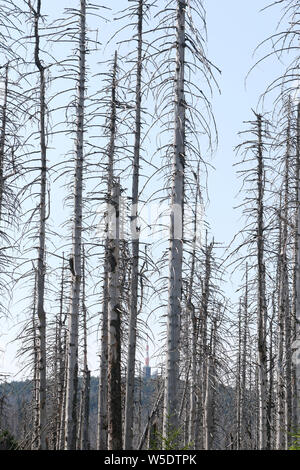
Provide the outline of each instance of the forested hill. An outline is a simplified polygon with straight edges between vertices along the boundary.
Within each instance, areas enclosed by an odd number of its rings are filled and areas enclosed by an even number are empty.
[[[14,381],[0,385],[0,449],[20,449],[28,447],[27,441],[32,425],[31,421],[34,389],[32,381]],[[135,428],[138,432],[135,437],[137,447],[140,442],[140,436],[146,429],[146,436],[143,448],[151,447],[155,449],[160,447],[159,442],[162,436],[162,429],[157,425],[158,419],[162,412],[162,400],[156,405],[161,385],[161,377],[152,378],[138,377],[136,381],[136,390],[135,405],[137,409],[137,422],[135,422]],[[213,418],[217,437],[216,444],[216,449],[234,446],[234,432],[235,426],[233,413],[235,392],[232,388],[218,385],[215,395],[215,410]],[[98,378],[91,376],[89,400],[89,449],[96,449],[98,395]],[[251,427],[255,429],[249,413],[249,439],[251,435]],[[151,443],[149,441],[154,421],[156,434],[151,436]],[[183,426],[181,433],[188,435],[187,427]],[[49,413],[53,415],[55,404],[49,408]],[[79,390],[82,391],[82,379],[79,383]],[[154,409],[155,421],[151,414]],[[182,382],[181,386],[184,391],[184,383]]]
[[[12,438],[8,440],[10,444],[22,446],[27,440],[27,434],[30,430],[32,425],[31,421],[34,391],[34,385],[32,381],[16,381],[0,384],[0,428],[1,436],[0,445],[7,441],[8,435]],[[151,411],[151,407],[157,395],[157,380],[138,378],[136,380],[136,404],[139,409],[139,415],[140,423],[136,424],[141,428],[145,426],[148,415]],[[89,400],[89,410],[90,414],[89,421],[89,436],[90,448],[96,448],[96,433],[97,417],[98,395],[98,387],[99,379],[91,376]],[[53,408],[56,405],[52,402],[49,408],[50,414],[54,412]],[[79,379],[79,396],[82,389],[82,379]]]

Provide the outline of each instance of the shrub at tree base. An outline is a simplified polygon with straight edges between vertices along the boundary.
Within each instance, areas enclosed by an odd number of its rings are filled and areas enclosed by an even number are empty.
[[[16,450],[18,445],[18,444],[14,437],[9,431],[5,430],[1,431],[0,429],[0,450]]]

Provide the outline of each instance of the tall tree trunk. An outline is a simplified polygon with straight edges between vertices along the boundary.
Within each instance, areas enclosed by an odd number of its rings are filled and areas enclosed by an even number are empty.
[[[205,390],[204,413],[204,446],[205,450],[212,450],[213,443],[214,429],[214,410],[215,402],[214,404],[215,381],[215,358],[214,360],[216,337],[216,326],[215,321],[212,327],[207,363],[206,371]]]
[[[288,120],[287,125],[285,165],[284,211],[283,242],[282,246],[284,257],[285,289],[285,306],[284,324],[285,346],[285,427],[285,448],[288,449],[291,441],[291,436],[290,436],[292,420],[292,356],[291,351],[292,343],[290,298],[289,291],[289,270],[287,253],[289,240],[288,223],[290,211],[289,211],[290,171],[291,145],[291,99],[289,98],[287,105]]]
[[[64,306],[65,284],[65,259],[63,253],[62,272],[61,277],[59,314],[58,315],[56,327],[56,345],[57,371],[57,387],[56,408],[57,412],[56,421],[56,450],[62,450],[60,436],[61,438],[62,420],[62,414],[64,399],[65,358],[64,353],[63,335],[64,329],[63,314]]]
[[[198,167],[197,178],[196,182],[198,186],[196,190],[195,207],[195,212],[193,228],[193,243],[191,257],[191,271],[188,289],[187,304],[187,311],[189,322],[192,326],[192,336],[191,343],[192,341],[191,356],[191,377],[189,403],[189,410],[188,443],[195,448],[196,442],[196,435],[197,401],[197,362],[199,358],[197,355],[197,346],[199,330],[199,319],[196,318],[195,307],[192,301],[196,259],[196,253],[198,222],[198,197],[200,196],[199,183],[199,165]]]
[[[258,432],[259,440],[259,450],[266,449],[267,423],[266,415],[267,397],[267,361],[266,338],[266,329],[267,315],[265,271],[264,250],[264,239],[265,235],[264,230],[264,176],[263,147],[262,134],[262,118],[259,114],[257,117],[257,133],[258,137],[257,156],[257,187],[258,191],[257,206],[257,247],[258,285],[257,337],[258,359],[258,379],[259,401],[259,428]]]
[[[46,270],[45,257],[46,217],[46,196],[47,174],[47,157],[46,134],[46,113],[45,90],[46,85],[45,80],[45,67],[41,64],[40,57],[40,40],[39,23],[41,16],[41,0],[37,0],[36,10],[29,4],[34,20],[34,33],[35,47],[34,54],[35,64],[39,73],[39,111],[41,166],[40,183],[39,220],[39,235],[37,277],[37,305],[38,327],[39,387],[39,442],[38,447],[44,451],[47,447],[46,437],[47,433],[46,375],[46,317],[44,307],[45,283],[45,274]]]
[[[79,70],[76,113],[77,117],[76,138],[76,157],[75,172],[73,238],[72,260],[73,266],[71,290],[71,302],[69,320],[68,370],[67,381],[66,425],[65,434],[65,449],[68,450],[76,449],[77,423],[77,397],[78,375],[78,323],[80,300],[81,272],[82,219],[82,203],[83,181],[83,162],[84,158],[83,151],[84,125],[85,88],[86,48],[86,0],[80,0],[80,13],[79,62]]]
[[[109,332],[108,315],[108,311],[109,293],[108,289],[109,269],[109,256],[110,252],[109,247],[109,238],[107,237],[105,241],[104,277],[103,296],[102,328],[101,347],[100,374],[98,401],[98,415],[97,438],[97,450],[106,450],[108,447],[108,385],[108,336]],[[114,163],[115,149],[116,129],[117,73],[117,52],[115,52],[114,59],[112,77],[110,112],[110,138],[108,150],[107,175],[107,200],[110,205],[111,203],[112,192],[114,181]],[[106,233],[109,233],[109,220],[106,227]]]
[[[296,381],[296,390],[295,405],[297,420],[297,430],[300,430],[300,103],[298,103],[297,116],[297,127],[296,146],[297,164],[297,186],[298,190],[297,197],[297,224],[296,222],[297,230],[296,236],[297,244],[297,252],[296,275],[296,323],[296,336],[294,358],[294,362],[296,365],[295,369]]]
[[[2,211],[3,199],[5,179],[4,172],[4,168],[5,146],[6,137],[7,115],[7,111],[8,89],[8,63],[5,67],[5,79],[3,93],[3,103],[1,106],[1,122],[0,145],[0,222],[2,218]]]
[[[34,384],[33,397],[33,429],[30,450],[37,450],[39,447],[40,436],[39,427],[40,418],[39,420],[40,413],[39,408],[40,408],[39,395],[39,364],[38,360],[39,356],[38,352],[39,350],[37,338],[36,310],[37,308],[37,272],[35,269],[35,279],[33,300],[32,317],[33,344],[33,353],[34,361],[33,368],[34,372],[33,377]]]
[[[281,218],[281,214],[280,213],[279,227],[279,240],[278,247],[279,251],[278,260],[278,302],[279,306],[278,310],[277,335],[277,385],[276,418],[276,449],[284,449],[284,434],[285,436],[284,427],[285,418],[284,409],[284,396],[285,392],[284,387],[284,359],[283,355],[284,349],[284,318],[286,314],[286,303],[287,299],[286,292],[287,286],[285,258],[285,248],[283,245],[283,234]],[[280,204],[280,211],[281,213],[281,202]]]
[[[104,278],[103,299],[102,322],[101,345],[100,370],[98,397],[98,411],[97,434],[97,450],[107,450],[107,384],[108,362],[108,277],[107,258],[106,254],[104,263],[105,267]],[[107,252],[106,248],[105,252]]]
[[[204,415],[205,413],[206,393],[207,387],[206,388],[207,371],[209,355],[207,334],[208,322],[208,311],[210,295],[211,271],[211,258],[214,242],[211,242],[208,246],[207,236],[206,232],[205,259],[205,269],[203,289],[201,300],[201,309],[200,313],[201,323],[201,344],[202,348],[201,367],[201,372],[200,379],[202,382],[200,390],[201,390],[201,401],[200,410],[202,417],[198,416],[201,432],[200,450],[205,447],[205,443],[206,435]]]
[[[137,225],[138,209],[139,187],[140,154],[141,134],[141,85],[142,63],[142,50],[143,38],[142,34],[143,22],[143,6],[144,0],[139,0],[137,15],[138,15],[138,51],[136,81],[136,105],[135,128],[134,158],[133,163],[132,196],[131,221],[132,249],[131,283],[130,302],[129,333],[128,347],[127,368],[126,393],[125,404],[125,425],[124,448],[131,450],[133,447],[133,430],[134,408],[135,363],[136,349],[136,331],[137,325],[138,303],[139,262],[139,231]]]
[[[244,313],[243,329],[242,333],[243,337],[242,342],[242,349],[241,372],[241,398],[240,396],[241,404],[240,425],[241,441],[241,449],[246,449],[246,429],[247,407],[247,379],[246,374],[247,370],[248,334],[248,299],[249,295],[248,280],[248,263],[246,263],[245,274],[245,291],[243,307]]]
[[[111,199],[112,211],[109,227],[109,252],[108,291],[108,393],[108,450],[122,450],[122,420],[121,397],[121,369],[120,371],[121,359],[120,330],[120,297],[119,274],[119,225],[120,213],[119,209],[120,187],[119,183],[114,183]]]
[[[82,247],[82,314],[83,336],[83,378],[81,398],[80,406],[79,419],[78,433],[77,446],[80,450],[89,450],[89,413],[90,391],[90,372],[88,368],[88,353],[87,351],[88,347],[87,338],[88,340],[87,331],[87,318],[86,295],[85,286],[86,282],[85,273],[85,255],[84,244]]]
[[[68,340],[68,333],[66,329],[64,334],[63,349],[63,353],[64,361],[63,365],[64,367],[63,372],[63,376],[62,401],[60,413],[60,425],[59,438],[58,442],[59,448],[58,450],[64,450],[65,444],[65,427],[66,415],[67,393],[67,382],[68,366],[67,368],[68,362],[67,350]]]
[[[176,50],[175,98],[175,113],[174,117],[175,123],[174,148],[172,183],[170,228],[169,268],[168,306],[167,327],[167,354],[163,430],[164,438],[179,428],[178,414],[179,354],[180,324],[181,313],[182,281],[183,231],[184,185],[185,145],[185,102],[184,87],[185,49],[185,13],[186,3],[181,0],[177,0]]]
[[[241,372],[242,350],[242,307],[240,302],[238,322],[238,354],[237,361],[236,384],[236,430],[237,428],[236,435],[236,450],[241,450],[241,414],[242,416],[241,407],[241,402],[242,404],[241,395],[242,386],[241,381]]]
[[[267,412],[267,418],[269,425],[267,431],[268,431],[267,436],[267,449],[274,449],[274,414],[273,410],[274,406],[274,366],[273,345],[273,341],[274,329],[273,324],[276,316],[275,296],[273,292],[272,301],[272,315],[270,320],[270,324],[269,331],[270,329],[269,340],[269,381],[268,385],[269,391],[268,395]]]

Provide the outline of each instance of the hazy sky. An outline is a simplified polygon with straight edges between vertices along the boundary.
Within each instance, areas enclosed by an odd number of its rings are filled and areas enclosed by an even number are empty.
[[[221,96],[216,91],[213,100],[213,107],[219,135],[219,146],[211,163],[217,170],[209,172],[208,191],[210,202],[207,214],[212,233],[217,241],[228,244],[240,226],[240,213],[232,209],[237,203],[236,197],[240,184],[235,175],[235,170],[232,165],[235,160],[234,148],[239,142],[238,132],[243,129],[243,122],[252,119],[251,108],[256,109],[259,96],[264,90],[267,84],[280,74],[281,68],[275,57],[260,65],[254,70],[248,79],[245,88],[245,77],[250,69],[261,54],[252,55],[256,46],[263,40],[274,32],[280,16],[280,10],[277,6],[264,12],[259,11],[270,2],[263,0],[205,0],[207,16],[208,42],[208,57],[223,73],[218,77],[218,82],[221,89]],[[13,359],[15,352],[15,345],[7,345],[4,357],[0,358],[0,369],[14,373],[18,370],[18,365]],[[62,11],[63,7],[77,6],[77,0],[53,0],[43,3],[54,13]],[[102,0],[100,4],[112,7],[116,10],[125,8],[127,4],[126,0]],[[108,24],[100,26],[99,30],[106,41],[114,29],[114,25]],[[114,45],[106,47],[105,56],[110,56],[114,50]],[[228,286],[226,291],[234,290],[234,286]]]

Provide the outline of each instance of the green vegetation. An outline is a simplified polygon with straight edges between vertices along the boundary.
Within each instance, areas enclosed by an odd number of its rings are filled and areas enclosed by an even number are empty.
[[[299,431],[294,435],[293,436],[294,440],[292,446],[288,449],[291,450],[300,450],[300,431]]]
[[[13,435],[7,430],[3,430],[1,431],[0,432],[0,450],[16,450],[18,447],[18,443],[15,439]]]

